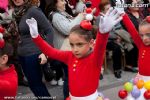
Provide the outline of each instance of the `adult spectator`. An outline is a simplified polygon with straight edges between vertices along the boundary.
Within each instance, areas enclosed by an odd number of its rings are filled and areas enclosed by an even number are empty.
[[[50,97],[50,95],[46,87],[42,81],[42,73],[40,64],[45,64],[47,61],[47,59],[44,54],[42,54],[40,50],[38,48],[33,42],[31,37],[30,34],[29,28],[26,23],[26,19],[34,17],[32,18],[35,18],[37,20],[39,28],[39,33],[41,33],[41,35],[51,35],[50,43],[51,42],[52,44],[52,35],[51,26],[45,15],[44,16],[43,12],[36,7],[37,1],[33,0],[11,0],[12,4],[14,7],[14,14],[18,27],[20,38],[19,44],[18,47],[18,53],[22,68],[24,73],[27,78],[29,85],[29,86],[31,90],[38,99],[41,99],[38,97]],[[40,63],[39,60],[39,59],[41,59]]]

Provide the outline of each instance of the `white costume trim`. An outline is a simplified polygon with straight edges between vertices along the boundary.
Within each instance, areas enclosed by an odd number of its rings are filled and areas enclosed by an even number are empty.
[[[98,94],[97,89],[94,93],[88,96],[81,97],[77,97],[73,96],[70,94],[70,96],[71,100],[97,100],[98,96]]]

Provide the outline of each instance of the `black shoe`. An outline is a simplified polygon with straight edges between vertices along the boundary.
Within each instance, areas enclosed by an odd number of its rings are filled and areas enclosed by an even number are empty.
[[[115,71],[114,73],[115,77],[119,79],[120,77],[121,79],[121,71]]]
[[[100,75],[100,80],[104,79],[103,78],[103,75],[101,73]]]
[[[20,86],[24,86],[28,87],[29,86],[27,81],[23,80],[24,81],[19,81],[18,84]]]
[[[135,68],[132,68],[126,67],[125,66],[124,71],[134,72],[132,73],[137,73],[139,71]]]

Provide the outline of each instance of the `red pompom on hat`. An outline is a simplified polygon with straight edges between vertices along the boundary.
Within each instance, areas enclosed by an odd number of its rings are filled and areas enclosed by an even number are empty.
[[[86,8],[86,13],[88,14],[92,13],[92,9],[90,8]]]
[[[147,16],[146,19],[147,22],[150,23],[150,16]]]
[[[4,39],[3,38],[3,34],[5,30],[4,28],[0,26],[0,49],[4,47],[5,43]]]
[[[92,25],[90,21],[86,20],[83,20],[80,24],[80,25],[83,29],[91,31],[90,30],[92,29]]]

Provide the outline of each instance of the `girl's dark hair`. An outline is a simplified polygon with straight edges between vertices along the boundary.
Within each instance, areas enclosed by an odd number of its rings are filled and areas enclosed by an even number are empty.
[[[7,42],[5,42],[5,44],[3,48],[0,48],[0,57],[4,55],[8,55],[8,60],[7,65],[11,64],[11,60],[13,59],[11,59],[13,55],[13,48],[11,44]]]
[[[49,0],[49,3],[46,7],[45,11],[46,15],[49,19],[51,21],[52,21],[52,17],[51,19],[52,15],[52,12],[56,12],[57,10],[56,3],[57,5],[58,0]]]
[[[84,36],[86,41],[90,41],[90,40],[95,38],[97,32],[97,28],[93,26],[92,30],[91,31],[84,29],[79,25],[74,26],[71,30],[70,33],[71,35],[73,31],[75,33],[77,34],[82,35]]]

